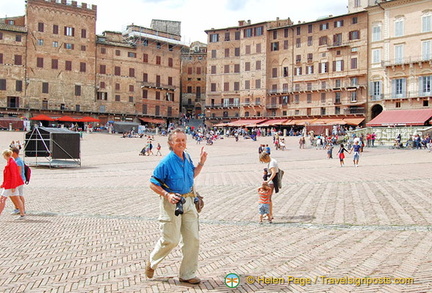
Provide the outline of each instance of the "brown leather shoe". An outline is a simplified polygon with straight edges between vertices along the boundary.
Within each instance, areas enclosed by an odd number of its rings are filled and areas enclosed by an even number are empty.
[[[151,268],[150,263],[151,262],[147,261],[145,269],[145,274],[147,277],[148,278],[153,278],[154,274],[154,269]]]
[[[179,281],[182,282],[183,282],[191,284],[198,284],[202,281],[197,277],[193,278],[187,280],[180,278]]]

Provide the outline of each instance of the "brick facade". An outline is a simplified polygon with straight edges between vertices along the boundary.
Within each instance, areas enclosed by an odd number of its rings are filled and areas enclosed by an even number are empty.
[[[27,46],[27,74],[26,79],[28,83],[24,98],[24,107],[36,110],[52,110],[85,111],[89,112],[94,111],[95,73],[95,66],[96,60],[95,56],[96,36],[95,32],[96,20],[96,6],[88,7],[84,5],[79,8],[74,0],[71,5],[67,5],[65,1],[58,3],[54,0],[50,2],[42,0],[29,0],[27,4],[27,22],[26,26],[28,31]]]
[[[15,109],[24,106],[25,102],[22,97],[24,96],[26,85],[25,75],[26,73],[26,52],[27,32],[26,27],[14,25],[23,23],[24,17],[5,20],[0,25],[0,107],[3,108],[5,113],[15,113]]]
[[[327,18],[313,22],[293,24],[290,19],[253,24],[241,21],[238,27],[227,28],[207,31],[209,41],[208,50],[207,107],[211,112],[211,116],[215,121],[240,117],[284,117],[307,116],[364,115],[367,96],[367,13],[363,12]]]
[[[27,0],[26,15],[1,19],[0,26],[0,110],[2,114],[31,116],[36,113],[53,113],[57,115],[92,115],[103,120],[138,120],[142,118],[177,119],[181,113],[205,116],[213,122],[228,121],[238,118],[257,117],[277,118],[359,116],[368,121],[386,109],[430,108],[432,81],[432,15],[429,0],[396,0],[390,1],[348,0],[349,13],[337,16],[329,16],[315,21],[294,23],[289,18],[257,23],[242,20],[234,27],[207,30],[208,44],[195,44],[189,48],[181,43],[181,23],[176,21],[153,20],[150,29],[130,24],[124,33],[107,31],[100,35],[95,34],[97,6],[65,0]]]
[[[207,45],[199,42],[195,42],[191,44],[190,48],[185,48],[182,54],[181,86],[182,98],[182,112],[189,116],[192,116],[197,118],[202,116],[205,112],[206,90],[206,80],[207,58]]]
[[[124,33],[106,31],[98,37],[95,32],[97,7],[82,3],[61,1],[29,0],[26,7],[26,23],[23,17],[3,19],[0,25],[0,74],[0,106],[5,114],[7,109],[12,108],[15,114],[30,116],[42,112],[54,115],[91,115],[101,118],[102,122],[110,120],[131,120],[146,117],[174,119],[179,117],[180,90],[180,76],[181,66],[180,53],[183,45],[180,41],[180,23],[169,21],[169,31],[130,25]],[[154,23],[163,27],[163,19]]]
[[[327,18],[312,22],[296,24],[269,30],[270,39],[269,43],[270,51],[268,55],[269,65],[267,72],[270,103],[266,104],[268,116],[326,116],[359,114],[364,116],[367,96],[367,13],[362,12]]]

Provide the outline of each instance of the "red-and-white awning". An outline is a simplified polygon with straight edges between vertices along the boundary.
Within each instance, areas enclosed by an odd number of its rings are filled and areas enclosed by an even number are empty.
[[[377,116],[366,124],[368,126],[406,126],[425,125],[432,117],[432,109],[420,109],[416,110],[394,110],[384,111]]]
[[[248,127],[254,127],[263,122],[269,119],[238,119],[240,120],[233,121],[227,124],[227,126],[234,127],[243,127],[241,126]]]
[[[270,119],[259,124],[258,127],[271,126],[283,125],[285,122],[289,120],[290,119],[285,118],[283,119]]]

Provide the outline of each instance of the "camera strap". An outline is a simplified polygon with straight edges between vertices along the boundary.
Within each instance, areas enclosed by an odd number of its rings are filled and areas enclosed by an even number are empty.
[[[169,190],[172,191],[170,187],[168,185],[158,178],[154,176],[150,176],[160,183],[163,188],[164,186],[164,188]]]

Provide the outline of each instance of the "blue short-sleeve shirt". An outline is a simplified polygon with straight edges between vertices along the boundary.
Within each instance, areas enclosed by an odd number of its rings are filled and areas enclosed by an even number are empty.
[[[153,176],[159,179],[171,188],[165,191],[183,194],[187,193],[191,191],[193,185],[194,175],[194,170],[195,168],[190,158],[189,154],[184,153],[184,160],[179,157],[173,152],[171,151],[167,156],[162,159],[153,172]],[[149,181],[159,186],[162,186],[157,180],[152,177]]]
[[[355,153],[356,152],[360,152],[361,148],[361,146],[359,145],[354,145],[352,146]]]
[[[25,175],[24,165],[24,161],[19,157],[18,156],[15,160],[16,164],[20,167],[21,167],[21,174],[20,174],[22,179],[25,183],[26,180]]]

